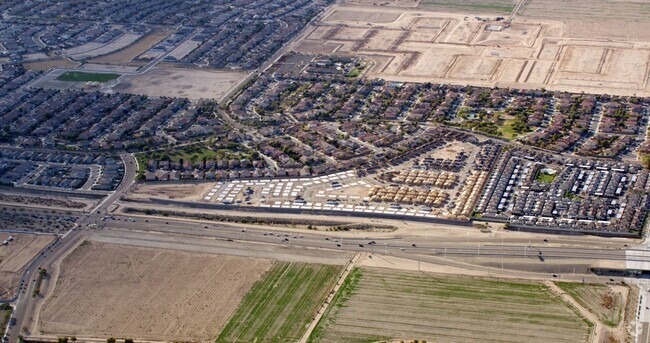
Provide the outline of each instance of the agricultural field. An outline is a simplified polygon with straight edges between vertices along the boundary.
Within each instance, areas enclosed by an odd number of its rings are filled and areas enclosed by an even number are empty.
[[[649,9],[640,4],[626,1],[609,2],[602,0],[573,1],[531,0],[522,3],[510,25],[501,20],[514,11],[515,2],[508,0],[473,0],[469,1],[421,0],[415,8],[408,2],[401,7],[385,6],[383,2],[357,1],[334,5],[316,22],[311,24],[292,47],[293,51],[307,53],[323,53],[347,56],[362,56],[372,61],[372,66],[364,75],[388,80],[518,88],[543,88],[560,91],[604,93],[622,95],[650,95],[649,75],[650,71],[650,30],[640,30],[650,27],[642,18],[647,18]],[[621,13],[631,13],[628,22]],[[613,18],[604,18],[607,13],[614,13]],[[580,15],[564,15],[575,12]]]
[[[329,292],[332,288],[336,278],[342,270],[341,266],[295,263],[276,263],[263,279],[256,284],[246,296],[235,314],[222,331],[216,342],[294,342],[299,340]]]
[[[621,322],[626,305],[626,290],[624,286],[619,286],[615,289],[609,286],[600,284],[581,284],[557,282],[556,284],[579,303],[593,313],[606,325],[612,327],[616,327]]]
[[[54,290],[49,290],[39,316],[38,327],[31,332],[50,335],[75,335],[79,337],[131,337],[144,340],[205,341],[217,336],[251,287],[272,265],[271,261],[262,259],[215,255],[91,242],[85,242],[64,259]]]
[[[436,276],[419,273],[367,268],[353,270],[311,337],[311,342],[362,342],[384,340],[423,340],[439,342],[585,342],[589,336],[591,324],[578,315],[576,311],[554,296],[545,285],[538,283],[503,281],[462,277]]]
[[[0,299],[10,299],[14,296],[21,276],[27,264],[46,246],[55,239],[53,235],[40,235],[18,234],[0,233],[0,242],[7,240],[10,235],[13,237],[13,241],[0,248]]]
[[[57,80],[61,81],[78,82],[105,82],[117,79],[121,76],[120,74],[104,73],[98,73],[76,72],[66,72],[57,77]]]
[[[443,0],[421,0],[418,5],[418,8],[422,9],[440,11],[458,12],[465,13],[496,14],[506,15],[511,13],[515,5],[513,0],[467,0],[463,1]]]

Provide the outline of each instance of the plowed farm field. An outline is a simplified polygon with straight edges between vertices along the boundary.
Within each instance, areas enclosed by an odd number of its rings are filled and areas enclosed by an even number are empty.
[[[311,337],[311,342],[355,342],[405,340],[422,340],[443,342],[585,342],[589,335],[589,324],[570,307],[552,295],[545,285],[538,283],[512,282],[462,277],[435,276],[412,272],[391,271],[382,269],[364,268],[353,271]]]
[[[337,277],[342,271],[342,266],[298,263],[276,263],[263,279],[257,283],[243,301],[235,314],[226,326],[216,342],[295,342],[299,340],[331,289]]]
[[[47,295],[40,317],[38,332],[51,335],[73,335],[79,337],[130,337],[143,340],[190,341],[204,341],[216,338],[241,301],[252,286],[273,264],[269,260],[195,253],[98,243],[94,242],[83,244],[64,259],[53,293]]]

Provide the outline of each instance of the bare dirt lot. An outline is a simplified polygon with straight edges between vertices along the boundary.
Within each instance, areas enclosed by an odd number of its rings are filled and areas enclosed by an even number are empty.
[[[120,83],[113,88],[115,92],[122,92],[155,96],[186,97],[191,99],[208,98],[213,98],[220,99],[246,77],[247,73],[236,71],[215,71],[174,68],[155,68],[142,75],[130,76],[132,75],[124,76],[120,79]]]
[[[130,337],[147,340],[179,340],[204,341],[214,339],[234,312],[240,301],[253,285],[271,266],[270,260],[194,253],[108,244],[92,242],[83,244],[63,260],[59,279],[56,283],[53,293],[46,298],[40,317],[38,333],[56,335],[75,335],[79,337]]]
[[[4,246],[0,246],[0,299],[11,299],[15,294],[17,285],[26,266],[45,246],[54,240],[54,236],[50,235],[38,235],[18,234],[0,233],[0,242],[7,240],[10,235],[13,236],[13,241]]]
[[[99,63],[122,64],[130,62],[138,56],[148,50],[157,43],[169,35],[172,31],[163,31],[159,32],[154,32],[140,38],[128,46],[117,51],[109,54],[91,59],[89,62]]]
[[[374,62],[367,76],[392,80],[522,88],[544,88],[563,91],[605,93],[627,95],[650,95],[650,23],[646,21],[650,7],[645,3],[626,1],[609,2],[602,0],[571,1],[537,0],[523,1],[515,12],[512,22],[496,21],[497,13],[509,12],[515,3],[509,0],[478,0],[458,2],[442,0],[422,0],[415,9],[407,4],[400,8],[373,2],[374,6],[362,1],[346,5],[335,5],[322,15],[320,20],[308,27],[291,49],[301,52],[364,56]]]
[[[34,62],[29,62],[23,64],[26,69],[33,70],[47,70],[53,68],[73,68],[78,67],[81,63],[71,61],[67,59],[63,58],[49,60]]]
[[[207,193],[214,185],[214,183],[175,183],[171,184],[167,183],[150,183],[146,184],[139,184],[133,189],[132,193],[133,197],[138,198],[142,197],[147,198],[151,197],[168,199],[183,200],[198,200],[203,199],[203,195]]]

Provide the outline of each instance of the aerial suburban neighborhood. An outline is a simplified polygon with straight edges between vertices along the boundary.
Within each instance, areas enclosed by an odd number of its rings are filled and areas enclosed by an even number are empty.
[[[648,216],[650,201],[650,6],[642,0],[555,0],[196,0],[88,1],[7,0],[0,2],[0,325],[3,342],[497,342],[650,342],[650,248]]]

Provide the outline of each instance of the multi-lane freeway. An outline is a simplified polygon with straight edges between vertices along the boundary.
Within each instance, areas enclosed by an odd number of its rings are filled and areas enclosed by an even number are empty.
[[[581,261],[586,263],[598,260],[624,264],[627,258],[626,251],[635,250],[628,247],[626,240],[608,240],[581,236],[556,236],[505,234],[499,236],[475,234],[469,235],[423,235],[419,233],[377,233],[320,232],[307,230],[272,228],[253,225],[229,224],[173,218],[109,214],[110,207],[133,185],[137,171],[137,162],[133,156],[125,154],[123,158],[125,166],[125,174],[122,184],[113,192],[90,211],[80,217],[77,227],[55,241],[42,252],[29,266],[22,278],[13,316],[14,320],[7,333],[9,341],[15,342],[23,327],[30,327],[37,314],[41,299],[32,295],[36,286],[36,276],[41,268],[56,276],[56,263],[91,234],[104,235],[104,239],[120,239],[121,233],[134,233],[133,237],[144,245],[166,247],[200,245],[205,243],[205,248],[229,249],[270,247],[279,248],[288,247],[290,251],[326,251],[347,256],[360,252],[388,255],[415,261],[455,264],[454,259],[479,258],[525,261],[536,263],[548,263],[562,261]],[[639,261],[650,262],[650,255],[642,254],[634,258]],[[533,276],[537,273],[517,272],[522,276]],[[538,277],[551,277],[538,273]],[[124,241],[128,243],[130,238],[125,236]],[[46,279],[44,288],[48,287]]]

